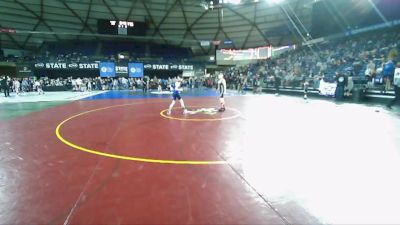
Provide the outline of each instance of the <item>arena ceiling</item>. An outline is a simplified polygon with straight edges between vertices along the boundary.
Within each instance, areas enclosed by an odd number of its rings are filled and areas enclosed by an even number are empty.
[[[301,36],[293,35],[299,32],[304,34],[311,25],[312,0],[286,0],[278,5],[275,0],[242,0],[242,4],[218,4],[218,0],[214,0],[214,9],[204,7],[207,1],[199,0],[0,0],[0,27],[16,29],[16,34],[0,34],[3,48],[30,49],[39,49],[44,42],[69,40],[106,39],[111,37],[104,35],[97,34],[97,19],[103,19],[148,22],[148,29],[145,37],[128,37],[140,41],[149,41],[189,47],[197,54],[207,54],[213,47],[201,46],[201,41],[226,40],[232,40],[232,48],[244,48],[268,45],[278,46],[295,41],[301,41]],[[127,38],[125,37],[112,37],[113,38]],[[286,30],[292,32],[282,32]]]

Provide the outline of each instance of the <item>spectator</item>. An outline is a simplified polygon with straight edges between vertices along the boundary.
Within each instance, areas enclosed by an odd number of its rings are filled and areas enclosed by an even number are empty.
[[[376,67],[374,62],[371,59],[367,65],[366,72],[365,70],[365,75],[367,79],[368,83],[368,87],[372,87],[373,83],[372,80],[373,82],[373,77],[375,76],[376,70],[375,72]]]
[[[352,91],[354,86],[353,79],[350,75],[347,80],[347,85],[345,87],[345,94],[343,95],[347,96],[351,96],[352,95]]]
[[[304,82],[304,91],[303,89],[304,95],[303,97],[306,101],[308,99],[308,95],[309,83],[306,79]]]
[[[1,88],[3,89],[5,97],[10,97],[9,88],[8,78],[7,75],[6,76],[5,75],[1,81]]]
[[[256,75],[256,76],[253,81],[253,92],[256,93],[261,93],[261,83],[259,75]]]
[[[344,96],[344,91],[346,84],[346,80],[344,75],[338,72],[336,72],[336,78],[335,78],[337,86],[336,85],[335,96],[336,100],[342,100]]]
[[[83,86],[84,88],[83,81],[79,76],[76,81],[76,83],[78,91],[83,91]]]
[[[72,79],[72,83],[73,91],[78,91],[76,83],[76,80],[74,79]]]
[[[21,91],[24,92],[28,92],[29,90],[29,85],[27,77],[26,79],[25,77],[22,81],[21,87],[22,85]]]
[[[273,77],[273,79],[275,90],[275,95],[279,95],[279,88],[281,84],[281,76],[279,74],[275,74]]]
[[[18,96],[20,92],[20,83],[18,79],[16,77],[13,82],[13,87],[14,91],[17,95]]]
[[[87,79],[87,88],[86,86],[87,90],[87,91],[91,92],[92,90],[92,83],[91,79]]]
[[[44,94],[44,92],[42,88],[42,82],[41,84],[40,80],[36,80],[34,84],[35,88],[37,91],[39,95]]]
[[[243,79],[244,79],[241,73],[237,80],[237,91],[239,94],[243,92],[243,83],[244,83]]]
[[[395,66],[395,65],[392,59],[389,59],[385,64],[384,62],[383,69],[384,87],[384,92],[386,92],[390,90],[391,88],[391,82],[393,79],[394,72]]]

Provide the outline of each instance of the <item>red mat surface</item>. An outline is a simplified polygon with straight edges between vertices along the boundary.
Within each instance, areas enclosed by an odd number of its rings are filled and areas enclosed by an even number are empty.
[[[285,221],[256,194],[229,165],[181,165],[149,163],[116,159],[83,152],[62,143],[55,135],[55,128],[62,120],[79,113],[99,108],[124,104],[134,104],[89,113],[70,120],[59,129],[65,139],[82,146],[104,152],[128,156],[167,160],[192,160],[223,161],[223,139],[228,133],[223,131],[234,125],[238,119],[224,121],[194,122],[172,120],[160,116],[160,111],[168,107],[169,100],[154,100],[116,101],[83,101],[53,108],[10,121],[1,122],[3,147],[1,153],[6,159],[1,171],[8,182],[3,188],[5,195],[2,199],[2,223],[25,224],[211,224],[261,224],[268,223],[281,224]],[[189,102],[193,105],[208,107],[215,107],[215,99],[194,99]],[[179,118],[208,118],[203,115],[182,116],[180,109],[175,109],[172,116]],[[208,117],[217,118],[234,115],[233,111],[228,110],[223,114],[218,114]]]

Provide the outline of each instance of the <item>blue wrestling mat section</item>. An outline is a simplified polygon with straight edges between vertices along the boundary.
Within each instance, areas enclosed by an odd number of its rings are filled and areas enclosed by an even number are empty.
[[[156,90],[148,90],[145,94],[140,90],[132,91],[134,90],[113,90],[93,96],[88,97],[81,100],[90,100],[113,99],[121,99],[154,98],[172,98],[172,93],[168,91],[159,92]],[[190,89],[184,90],[181,94],[182,98],[189,97],[203,97],[218,96],[216,89],[200,89],[194,88],[196,89]]]

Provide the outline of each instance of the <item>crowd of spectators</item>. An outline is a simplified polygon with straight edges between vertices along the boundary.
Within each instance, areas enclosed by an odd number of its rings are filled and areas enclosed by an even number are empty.
[[[92,63],[96,61],[103,61],[122,62],[135,61],[161,63],[169,62],[174,63],[183,63],[187,62],[194,63],[198,63],[199,61],[191,59],[188,49],[180,48],[173,46],[153,44],[149,44],[149,49],[148,53],[145,53],[145,48],[141,43],[140,48],[132,47],[134,45],[130,42],[83,42],[78,44],[73,42],[63,42],[59,43],[46,43],[43,51],[33,54],[32,53],[23,56],[5,55],[0,51],[0,61],[8,62],[21,63],[55,62]]]
[[[242,87],[246,83],[255,87],[257,92],[260,87],[303,88],[306,83],[311,88],[318,89],[321,81],[328,82],[336,82],[338,75],[344,75],[346,80],[346,85],[349,84],[351,89],[353,84],[360,84],[369,89],[377,89],[382,92],[386,92],[392,90],[391,82],[393,81],[394,66],[398,60],[398,49],[400,45],[400,33],[395,31],[383,33],[378,33],[347,38],[326,42],[311,46],[303,46],[293,51],[287,52],[275,58],[271,59],[261,60],[256,63],[244,66],[239,66],[225,70],[225,76],[227,81],[228,87],[233,88]]]
[[[54,88],[61,87],[57,90],[64,90],[84,92],[84,91],[119,90],[141,90],[146,93],[149,90],[155,90],[160,91],[169,90],[170,84],[173,82],[174,78],[162,79],[155,77],[151,78],[147,77],[141,78],[133,78],[119,77],[113,78],[91,77],[93,78],[84,77],[75,79],[71,77],[65,78],[57,78],[53,79],[46,77],[37,78],[32,77],[28,78],[20,78],[0,77],[0,80],[6,80],[7,84],[11,91],[17,94],[38,91],[39,86],[41,90],[55,90]],[[207,79],[195,78],[189,78],[183,79],[183,87],[192,88],[196,88],[204,86],[211,87],[214,83],[209,83]]]
[[[11,95],[8,93],[12,92],[16,93],[17,96],[22,93],[37,91],[40,94],[44,94],[43,89],[44,81],[40,79],[26,78],[11,78],[7,76],[0,76],[0,84],[1,82],[0,91],[4,93],[5,97],[9,97]]]

